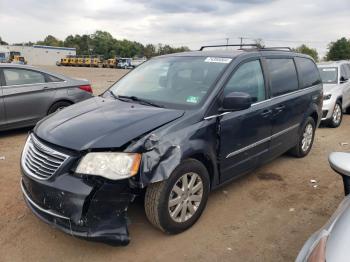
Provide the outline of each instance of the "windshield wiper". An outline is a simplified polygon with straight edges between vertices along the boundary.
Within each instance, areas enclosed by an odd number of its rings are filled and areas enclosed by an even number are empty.
[[[111,94],[114,99],[118,99],[119,100],[118,96],[117,96],[112,92],[114,91],[108,90],[106,91],[110,94]]]
[[[117,95],[112,94],[116,97],[116,98],[124,101],[124,99],[130,100],[141,103],[142,104],[144,104],[156,107],[163,108],[165,107],[162,105],[157,104],[153,102],[151,102],[147,100],[134,96]]]

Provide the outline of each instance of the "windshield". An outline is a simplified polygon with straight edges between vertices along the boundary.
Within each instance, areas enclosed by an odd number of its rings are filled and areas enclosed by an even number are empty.
[[[338,80],[338,71],[337,67],[320,67],[319,69],[323,84],[337,84]]]
[[[144,63],[135,69],[111,87],[110,91],[116,96],[133,96],[143,100],[147,100],[156,104],[167,107],[186,108],[197,106],[202,101],[209,91],[214,82],[227,65],[233,59],[227,58],[201,57],[164,57],[150,60]]]

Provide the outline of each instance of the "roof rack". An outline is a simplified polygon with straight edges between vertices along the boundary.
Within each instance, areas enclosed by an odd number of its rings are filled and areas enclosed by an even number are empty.
[[[277,50],[281,51],[285,50],[286,51],[293,51],[292,48],[288,47],[263,47],[259,49],[262,51],[273,51]]]
[[[224,47],[240,47],[239,50],[244,50],[249,51],[253,50],[264,51],[294,51],[289,47],[260,47],[256,44],[231,44],[227,45],[214,45],[202,46],[199,50],[199,51],[203,51],[205,48]],[[242,47],[252,47],[254,48],[247,49]]]
[[[239,48],[246,47],[257,47],[258,49],[258,45],[256,44],[230,44],[226,45],[213,45],[203,46],[198,50],[200,51],[204,51],[202,50],[206,48],[223,47],[241,47]]]

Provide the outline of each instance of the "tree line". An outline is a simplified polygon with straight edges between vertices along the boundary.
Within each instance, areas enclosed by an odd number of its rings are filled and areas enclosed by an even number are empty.
[[[76,48],[77,55],[102,55],[105,59],[117,57],[145,57],[150,58],[154,56],[187,51],[191,50],[187,46],[173,47],[167,44],[160,44],[156,45],[152,44],[148,44],[144,45],[139,42],[127,40],[126,39],[122,40],[115,39],[111,34],[105,31],[96,31],[95,33],[79,35],[79,34],[67,36],[63,41],[49,34],[44,40],[35,43],[31,42],[13,44],[16,45],[25,45],[30,46],[36,44],[40,45],[57,46],[69,47]],[[334,42],[331,42],[328,46],[328,51],[323,60],[331,61],[344,60],[350,60],[350,40],[344,37]],[[321,60],[316,49],[304,44],[292,50],[294,51],[310,55],[317,61]],[[7,45],[7,43],[0,36],[0,45]],[[263,43],[258,42],[259,45],[263,46]]]
[[[187,46],[175,47],[165,44],[160,44],[156,45],[152,44],[143,45],[143,44],[135,41],[125,40],[127,39],[121,40],[115,39],[110,33],[103,31],[96,31],[95,33],[79,35],[79,34],[67,36],[63,41],[51,35],[46,36],[44,40],[35,43],[31,42],[14,44],[15,45],[25,45],[30,46],[34,44],[40,45],[55,46],[76,48],[77,55],[100,55],[107,59],[117,57],[145,57],[150,58],[154,56],[173,53],[188,51],[190,50]]]

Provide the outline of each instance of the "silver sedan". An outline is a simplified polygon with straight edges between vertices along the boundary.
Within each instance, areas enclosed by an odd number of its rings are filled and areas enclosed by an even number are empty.
[[[333,170],[342,176],[344,185],[345,193],[346,196],[328,222],[318,231],[311,236],[304,245],[299,254],[295,262],[346,262],[350,261],[349,253],[350,237],[350,190],[350,153],[335,152],[330,154],[329,159],[329,163]]]
[[[92,97],[92,90],[89,81],[81,79],[75,79],[30,66],[9,64],[0,64],[0,130],[4,130],[34,125],[45,116],[70,105]]]

